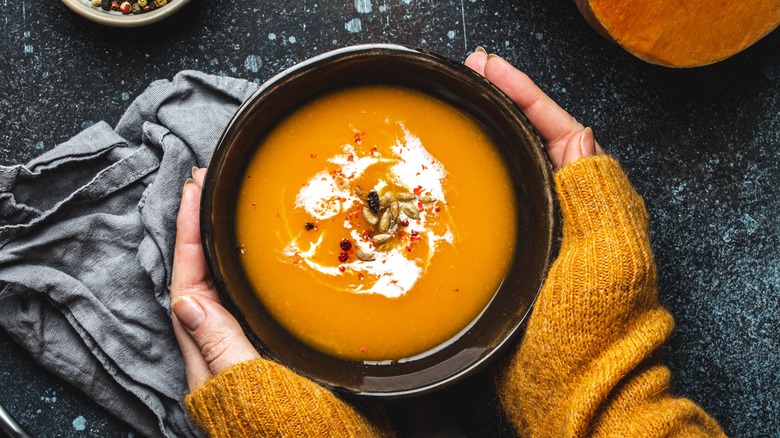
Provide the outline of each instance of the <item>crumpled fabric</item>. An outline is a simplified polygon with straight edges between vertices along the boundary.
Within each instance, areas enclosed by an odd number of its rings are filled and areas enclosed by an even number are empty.
[[[193,166],[206,167],[218,137],[238,106],[256,89],[255,83],[185,70],[170,80],[155,81],[129,107],[114,130],[102,121],[24,165],[0,166],[0,325],[42,365],[83,391],[105,409],[146,436],[200,436],[200,432],[187,418],[182,401],[188,390],[182,357],[171,326],[169,297],[176,218],[183,185]]]

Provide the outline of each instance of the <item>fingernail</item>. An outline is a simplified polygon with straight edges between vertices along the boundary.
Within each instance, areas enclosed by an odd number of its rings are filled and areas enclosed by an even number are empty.
[[[193,180],[195,177],[195,173],[200,169],[196,166],[193,166],[191,172]]]
[[[182,189],[182,193],[183,193],[187,186],[192,183],[193,185],[195,182],[196,181],[192,178],[188,178],[185,182],[183,187]]]
[[[475,50],[475,52],[487,53],[485,49],[481,46],[477,46]]]
[[[590,157],[595,155],[595,148],[592,129],[590,127],[586,127],[583,131],[581,135],[580,142],[580,146],[581,152],[583,157]]]
[[[196,331],[205,319],[205,313],[196,300],[188,296],[176,297],[171,304],[172,310],[176,317],[185,327],[191,331]]]
[[[488,55],[488,59],[492,58],[496,58],[501,59],[501,57],[500,56],[493,53],[489,53]]]

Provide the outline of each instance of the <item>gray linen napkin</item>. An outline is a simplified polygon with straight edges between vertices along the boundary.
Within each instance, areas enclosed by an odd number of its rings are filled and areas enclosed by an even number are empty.
[[[198,430],[188,421],[181,402],[187,390],[182,358],[170,324],[169,292],[176,217],[182,187],[193,166],[207,166],[216,140],[237,106],[257,88],[253,83],[185,70],[170,80],[155,81],[131,104],[114,130],[102,121],[27,164],[0,167],[0,325],[48,369],[80,389],[112,413],[147,436],[198,436]]]

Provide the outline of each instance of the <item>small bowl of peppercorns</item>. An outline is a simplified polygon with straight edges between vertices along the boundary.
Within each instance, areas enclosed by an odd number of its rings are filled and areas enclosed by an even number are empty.
[[[73,11],[85,18],[104,25],[115,27],[135,27],[147,25],[161,20],[173,14],[183,7],[190,0],[62,0],[65,5]]]

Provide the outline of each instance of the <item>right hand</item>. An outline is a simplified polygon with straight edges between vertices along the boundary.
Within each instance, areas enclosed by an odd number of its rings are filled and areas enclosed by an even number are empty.
[[[595,139],[591,129],[585,127],[559,106],[548,96],[526,75],[503,59],[495,55],[488,55],[486,51],[480,47],[467,57],[464,64],[482,75],[509,96],[535,127],[546,147],[550,158],[556,170],[583,157],[587,157],[603,153]]]

